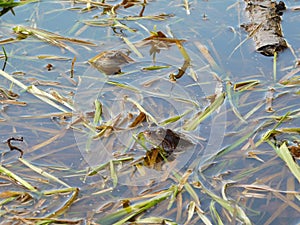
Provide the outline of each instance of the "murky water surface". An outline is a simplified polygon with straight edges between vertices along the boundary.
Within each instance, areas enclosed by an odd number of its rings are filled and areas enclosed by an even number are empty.
[[[142,12],[142,3],[127,7],[121,6],[107,13],[100,7],[84,12],[86,4],[80,4],[75,1],[42,1],[18,7],[0,17],[0,41],[16,37],[12,29],[18,25],[41,29],[69,38],[84,40],[96,44],[92,46],[65,41],[67,48],[58,47],[35,36],[2,45],[0,66],[4,65],[4,49],[8,57],[5,72],[28,87],[33,85],[48,95],[42,101],[39,97],[43,94],[23,91],[13,80],[0,76],[0,87],[19,94],[18,102],[24,102],[25,106],[2,102],[0,114],[1,163],[5,167],[32,183],[41,191],[63,188],[57,182],[36,174],[17,159],[19,152],[10,150],[4,141],[10,137],[23,137],[25,142],[14,142],[24,153],[24,159],[60,179],[69,185],[80,189],[78,196],[61,218],[89,220],[104,224],[111,224],[124,218],[113,213],[126,206],[126,198],[133,205],[160,192],[178,184],[182,175],[192,172],[187,181],[191,186],[182,191],[175,202],[167,209],[171,197],[148,210],[141,218],[154,217],[167,218],[180,224],[202,224],[204,219],[195,215],[189,220],[187,213],[192,202],[200,201],[204,216],[215,225],[218,217],[228,225],[227,215],[238,223],[245,222],[242,212],[255,224],[296,224],[299,217],[299,182],[278,155],[270,143],[260,141],[270,129],[282,129],[276,139],[298,142],[299,123],[299,46],[300,20],[297,1],[285,1],[287,8],[282,17],[282,29],[290,48],[279,54],[274,65],[274,57],[267,57],[255,52],[254,42],[239,25],[247,22],[244,11],[245,5],[243,1],[163,1],[149,1]],[[147,129],[155,129],[159,127],[167,128],[192,141],[194,145],[183,152],[172,151],[172,157],[164,160],[156,168],[154,155],[145,160],[145,152],[154,146],[140,135]],[[133,60],[117,67],[117,75],[107,75],[87,62],[101,52],[112,50],[122,52]],[[144,41],[152,32],[160,31],[168,37],[183,42],[148,42]],[[42,210],[33,214],[29,213],[24,217],[43,217],[55,210],[55,197],[51,196],[46,201],[47,213]],[[175,82],[169,79],[170,74],[176,74],[183,68],[188,58],[190,63],[183,76]],[[20,185],[8,183],[2,176],[3,184],[1,190],[20,191]],[[245,90],[234,90],[234,85],[244,83],[256,85]],[[207,113],[207,117],[191,130],[189,124]],[[2,222],[14,220],[12,212],[3,212]],[[136,126],[131,125],[142,112],[146,117]],[[282,81],[294,78],[294,84],[282,85]],[[232,212],[226,208],[227,199],[234,205]],[[61,203],[68,199],[68,195],[60,197]],[[172,146],[172,142],[155,147]],[[106,3],[116,6],[115,0]],[[97,109],[96,104],[101,103],[101,110]],[[297,128],[290,132],[285,128]],[[94,116],[101,111],[101,117]],[[287,121],[281,118],[289,115]],[[188,2],[189,8],[183,6]]]

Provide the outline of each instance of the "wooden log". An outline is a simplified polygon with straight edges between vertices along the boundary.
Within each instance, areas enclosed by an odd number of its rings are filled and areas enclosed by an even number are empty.
[[[271,0],[245,0],[247,4],[246,11],[247,16],[249,19],[249,23],[241,26],[248,32],[250,37],[253,37],[256,46],[256,50],[264,55],[269,56],[273,56],[275,52],[279,52],[287,48],[287,44],[283,36],[281,25],[281,19],[282,11],[285,10],[285,4],[281,1],[277,3]]]

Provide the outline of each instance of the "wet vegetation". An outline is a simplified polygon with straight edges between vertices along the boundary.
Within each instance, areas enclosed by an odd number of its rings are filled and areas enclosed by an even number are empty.
[[[192,0],[158,1],[136,0],[110,1],[70,0],[60,1],[26,1],[0,0],[0,66],[0,150],[1,154],[0,175],[0,224],[266,224],[298,224],[300,208],[299,198],[300,176],[300,131],[299,74],[300,70],[299,23],[299,7],[291,1],[285,3],[286,8],[280,8],[275,4],[271,11],[281,18],[285,47],[271,47],[271,54],[260,55],[256,40],[252,39],[262,26],[262,20],[248,33],[242,28],[248,23],[246,13],[250,1],[200,1]]]

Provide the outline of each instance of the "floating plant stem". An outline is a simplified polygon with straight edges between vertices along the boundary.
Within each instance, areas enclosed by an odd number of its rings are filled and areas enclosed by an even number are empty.
[[[37,192],[36,188],[34,187],[29,183],[20,177],[4,167],[0,165],[0,173],[1,173],[11,178],[16,181],[29,190],[35,192]]]

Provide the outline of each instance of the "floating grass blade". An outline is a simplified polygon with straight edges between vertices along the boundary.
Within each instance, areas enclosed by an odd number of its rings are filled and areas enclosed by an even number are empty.
[[[236,141],[227,147],[226,147],[218,152],[216,155],[214,155],[205,161],[204,163],[212,159],[217,157],[221,157],[222,155],[226,154],[231,151],[233,150],[246,141],[257,131],[260,127],[254,129],[250,129],[251,131],[246,133],[246,134]]]
[[[223,93],[217,97],[213,103],[209,106],[202,112],[201,112],[193,118],[188,121],[183,125],[183,129],[189,131],[195,130],[198,125],[210,115],[220,107],[223,103],[225,99],[226,94],[224,93]]]
[[[174,191],[174,186],[173,186],[168,189],[169,190],[162,191],[156,194],[156,196],[152,198],[125,208],[119,210],[104,217],[99,220],[99,223],[103,224],[107,224],[122,225],[129,221],[130,221],[130,219],[151,208],[172,195]],[[124,215],[128,215],[126,217],[114,223],[112,222],[117,220],[121,217],[126,216]]]
[[[29,183],[17,175],[13,173],[9,170],[0,165],[0,173],[1,173],[13,179],[22,185],[29,190],[33,192],[37,192],[36,188],[34,187]]]
[[[292,173],[298,181],[300,184],[300,168],[298,164],[294,161],[288,148],[284,142],[280,147],[280,148],[275,147],[275,150],[276,152],[283,161],[285,161],[288,167]]]
[[[270,130],[265,133],[262,138],[258,141],[257,142],[255,145],[257,147],[264,142],[268,140],[269,140],[270,137],[274,134],[278,133],[279,132],[275,129],[279,126],[287,119],[289,118],[290,112],[288,112],[283,116],[281,117],[279,121],[273,128],[273,129]]]
[[[0,70],[0,75],[11,81],[26,91],[32,94],[36,97],[48,104],[54,107],[63,112],[68,112],[68,111],[54,102],[59,100],[55,98],[50,94],[39,89],[33,85],[29,86],[27,86],[22,83],[13,77],[2,70]],[[59,102],[67,107],[72,110],[74,110],[73,106],[70,105],[70,104],[63,100],[60,100]]]
[[[261,82],[258,80],[247,80],[249,81],[245,81],[239,82],[234,84],[233,89],[235,91],[241,92],[247,90],[248,90],[255,86],[259,84]]]
[[[199,207],[196,206],[196,209],[200,209],[201,210],[196,210],[197,213],[199,217],[205,225],[212,225],[211,221],[210,220]]]
[[[212,214],[216,220],[216,224],[220,225],[224,225],[220,216],[218,212],[215,207],[215,201],[211,201],[210,206],[211,207],[209,207]]]
[[[14,32],[19,35],[23,35],[26,36],[31,35],[41,40],[56,46],[66,49],[75,54],[78,54],[74,49],[62,42],[63,41],[71,42],[71,43],[83,45],[92,46],[96,46],[95,44],[90,42],[77,39],[64,37],[57,34],[46,31],[41,29],[28,27],[22,26],[17,26],[13,28]]]
[[[170,68],[170,66],[158,66],[155,65],[151,66],[142,68],[142,70],[147,71],[159,70],[167,68]]]
[[[196,43],[195,41],[195,44],[198,49],[202,54],[208,62],[210,64],[211,68],[218,72],[222,71],[221,70],[220,68],[214,59],[211,55],[206,46],[197,41]]]
[[[138,50],[133,43],[132,43],[127,39],[129,38],[123,37],[122,38],[123,40],[128,46],[139,58],[143,58],[143,56]]]
[[[169,118],[165,120],[160,123],[161,126],[164,126],[168,124],[173,123],[179,120],[185,116],[193,110],[187,110],[187,111],[182,113],[182,114]]]
[[[188,205],[187,219],[186,220],[184,224],[185,225],[190,224],[190,222],[192,218],[195,213],[195,205],[196,205],[194,201],[191,201]]]
[[[102,105],[99,100],[95,99],[97,100],[94,101],[95,109],[94,122],[93,120],[94,125],[98,125],[101,120],[102,110]]]
[[[170,219],[158,217],[147,217],[149,218],[137,219],[135,222],[135,224],[157,224],[174,225],[178,225],[178,223],[174,222],[173,223]]]

